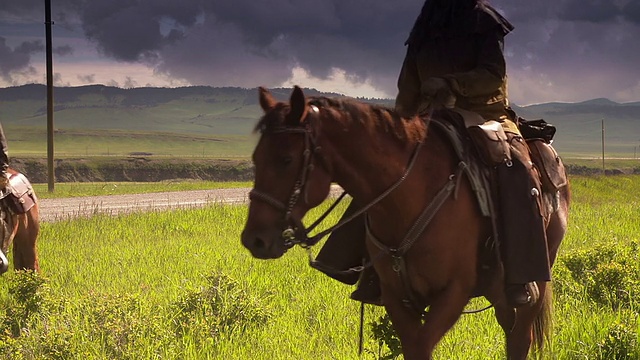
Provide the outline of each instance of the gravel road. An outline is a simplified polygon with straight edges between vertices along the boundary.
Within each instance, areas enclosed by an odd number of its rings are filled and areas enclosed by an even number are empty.
[[[95,196],[67,198],[39,199],[41,221],[52,222],[79,217],[89,217],[96,214],[118,215],[124,213],[166,210],[184,208],[194,208],[216,203],[225,204],[238,204],[247,203],[249,188],[235,188],[231,189],[223,189],[201,190],[122,195]],[[332,194],[339,194],[341,189],[335,185],[332,189]]]

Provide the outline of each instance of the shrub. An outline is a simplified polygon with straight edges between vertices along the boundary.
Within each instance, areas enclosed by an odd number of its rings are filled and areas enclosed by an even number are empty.
[[[73,334],[71,330],[67,329],[64,324],[58,325],[55,319],[50,318],[52,310],[65,301],[52,299],[47,279],[32,271],[19,271],[8,276],[8,291],[10,298],[6,304],[0,304],[0,307],[4,307],[4,312],[0,314],[0,358],[6,358],[15,360],[41,358],[56,360],[61,359],[68,359],[72,353],[71,339]]]
[[[379,351],[378,358],[384,360],[389,360],[398,358],[402,353],[400,341],[391,323],[390,316],[387,314],[378,318],[378,320],[370,323],[372,333],[374,339],[378,344],[380,350]],[[388,354],[382,355],[382,347],[386,347]]]
[[[10,277],[8,283],[9,287],[8,290],[10,297],[9,303],[5,305],[4,313],[2,315],[2,322],[0,325],[0,332],[11,334],[13,336],[20,336],[22,329],[26,328],[37,314],[41,312],[44,306],[46,296],[49,290],[46,279],[33,271],[18,271]]]
[[[622,360],[634,360],[640,358],[640,345],[637,332],[637,314],[629,312],[627,315],[615,322],[610,326],[605,338],[598,343],[596,351],[597,352],[596,359],[607,360],[611,359]]]
[[[573,296],[575,297],[579,294],[584,291],[583,286],[576,281],[572,275],[572,273],[569,269],[565,263],[559,261],[555,264],[554,264],[552,269],[553,273],[553,291],[554,295],[562,297],[569,296]]]
[[[49,291],[47,280],[32,272],[17,272],[8,277],[9,299],[0,302],[0,359],[22,360],[27,359],[71,359],[87,357],[118,359],[169,358],[184,358],[181,340],[189,346],[196,344],[214,344],[219,336],[264,323],[270,316],[270,311],[257,299],[249,295],[238,283],[223,275],[214,275],[206,277],[208,284],[197,291],[189,291],[177,301],[164,308],[149,307],[140,295],[111,293],[90,292],[71,304],[63,293],[57,296]]]
[[[638,252],[638,245],[635,241],[628,244],[620,244],[616,246],[602,245],[586,250],[577,251],[560,258],[560,263],[568,268],[574,281],[582,285],[588,297],[597,304],[608,306],[613,309],[633,307],[634,296],[640,295],[640,256]]]
[[[102,346],[102,352],[110,358],[125,359],[135,359],[133,350],[136,346],[136,342],[144,338],[145,334],[161,332],[161,329],[154,329],[158,331],[145,331],[157,322],[152,319],[144,319],[140,316],[141,312],[141,302],[139,298],[133,295],[92,293],[85,299],[84,309],[89,331],[88,337]]]
[[[180,336],[194,335],[193,338],[200,339],[215,338],[223,333],[228,333],[236,331],[244,331],[246,328],[266,322],[271,316],[270,310],[265,307],[259,300],[253,297],[235,281],[226,275],[215,274],[207,277],[208,285],[198,290],[192,291],[183,296],[172,305],[175,316],[172,320],[176,334]]]
[[[640,283],[636,278],[636,271],[627,264],[623,264],[614,261],[606,263],[598,264],[587,279],[586,285],[587,295],[598,304],[607,305],[614,309],[631,305],[632,293],[640,293]]]

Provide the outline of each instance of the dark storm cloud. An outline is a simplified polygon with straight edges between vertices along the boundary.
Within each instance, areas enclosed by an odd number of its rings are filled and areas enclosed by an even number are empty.
[[[141,60],[157,65],[158,70],[172,76],[181,77],[192,83],[208,82],[223,85],[254,86],[260,84],[271,86],[280,84],[290,76],[292,68],[299,65],[315,76],[325,78],[336,68],[343,69],[356,80],[372,79],[373,83],[390,92],[395,91],[395,81],[404,50],[402,44],[421,5],[421,0],[387,1],[343,0],[274,0],[267,2],[243,0],[209,2],[196,0],[178,2],[173,0],[151,1],[116,0],[107,2],[87,2],[80,14],[85,34],[96,43],[101,52],[118,60],[129,61]]]
[[[45,18],[45,8],[44,1],[40,0],[1,0],[0,13],[0,21],[7,21],[15,23],[39,21],[42,23]],[[76,13],[77,9],[81,8],[84,0],[52,0],[52,18],[57,23],[64,24],[71,20],[69,16]]]
[[[639,23],[633,20],[633,10],[640,4],[639,0],[549,0],[529,1],[495,0],[494,2],[517,27],[506,39],[510,80],[510,94],[521,103],[553,100],[576,101],[599,97],[607,97],[626,102],[640,98],[640,68],[636,65],[640,60],[640,30]]]
[[[630,2],[629,2],[623,10],[623,15],[626,20],[640,25],[640,1],[635,0]]]
[[[64,46],[59,46],[52,49],[53,54],[61,56],[68,56],[73,54],[73,49],[71,46],[67,45],[62,45]]]
[[[14,48],[12,48],[6,44],[6,40],[4,37],[0,37],[0,75],[6,82],[12,82],[12,73],[24,71],[29,69],[31,54],[43,51],[44,47],[40,41],[30,41],[24,42]]]
[[[116,60],[147,63],[160,73],[195,84],[222,86],[277,86],[289,78],[294,67],[300,66],[316,77],[325,78],[336,68],[343,69],[353,81],[368,81],[391,96],[396,94],[395,82],[406,50],[403,44],[424,0],[265,0],[112,0],[108,1],[56,0],[53,11],[55,20],[75,29],[95,44],[101,53]],[[621,99],[640,95],[640,71],[637,65],[640,61],[640,0],[492,0],[493,4],[516,26],[506,40],[511,95],[520,103],[553,100],[572,101],[604,96]],[[22,17],[33,19],[42,6],[41,0],[16,0],[0,11],[0,19]],[[0,56],[20,55],[5,45],[0,51]],[[3,76],[18,68],[14,64],[9,70],[3,67]]]
[[[183,37],[182,30],[174,28],[169,30],[165,35],[162,30],[162,21],[173,21],[178,27],[189,27],[193,25],[199,12],[196,1],[182,0],[144,0],[140,1],[128,0],[112,0],[110,1],[90,1],[83,6],[80,14],[84,31],[87,37],[95,42],[103,53],[118,60],[129,61],[136,61],[146,57],[156,57],[155,52],[167,45]]]
[[[596,23],[600,23],[612,21],[621,14],[621,8],[615,4],[610,0],[569,0],[564,5],[559,15],[561,19],[571,21],[584,21]]]

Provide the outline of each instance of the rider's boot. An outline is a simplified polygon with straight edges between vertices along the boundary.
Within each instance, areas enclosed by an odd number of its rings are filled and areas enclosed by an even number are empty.
[[[322,247],[315,260],[311,264],[312,267],[341,282],[351,285],[355,284],[358,280],[360,275],[356,269],[362,265],[362,259],[366,257],[365,238],[366,237],[365,230],[364,215],[360,215],[333,231]],[[345,211],[340,221],[349,217],[361,208],[353,200]]]
[[[373,267],[369,266],[362,271],[356,290],[351,293],[351,299],[365,303],[379,306],[383,305],[381,296],[380,283],[378,275]]]
[[[544,221],[540,210],[541,192],[539,177],[531,162],[527,146],[523,138],[517,134],[507,133],[511,147],[513,161],[501,165],[497,168],[501,216],[501,246],[503,262],[505,270],[505,294],[510,305],[516,307],[535,303],[538,299],[538,288],[534,281],[551,281],[551,275]]]
[[[344,283],[352,285],[358,282],[357,288],[351,295],[351,299],[375,305],[381,305],[381,295],[378,275],[371,266],[367,267],[359,273],[353,270],[361,267],[368,257],[366,252],[365,241],[366,236],[365,229],[364,215],[360,215],[335,230],[327,240],[311,266],[331,277]],[[353,200],[343,214],[340,222],[348,218],[361,208]]]

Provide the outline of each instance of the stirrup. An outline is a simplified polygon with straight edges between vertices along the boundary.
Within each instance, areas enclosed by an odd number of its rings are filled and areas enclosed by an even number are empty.
[[[505,287],[505,294],[509,305],[515,308],[521,307],[526,305],[530,306],[534,304],[538,301],[539,297],[539,289],[536,282],[531,282],[524,284],[510,284]]]
[[[351,293],[350,298],[353,300],[368,304],[380,306],[384,305],[383,304],[381,296],[379,292],[375,293],[370,290],[364,290],[359,287]]]

